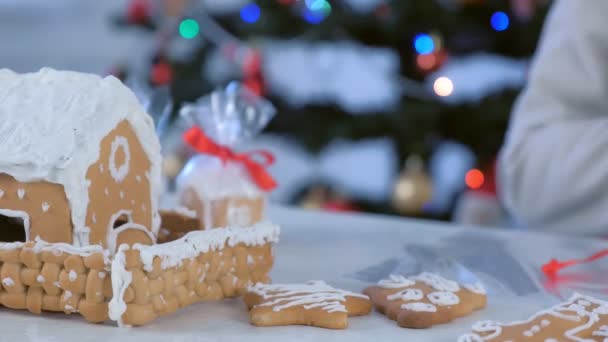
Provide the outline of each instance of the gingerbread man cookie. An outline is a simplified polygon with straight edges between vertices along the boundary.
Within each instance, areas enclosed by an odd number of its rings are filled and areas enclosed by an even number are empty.
[[[431,273],[423,273],[417,276],[407,277],[399,275],[392,275],[387,279],[382,280],[376,285],[368,288],[363,292],[369,296],[379,312],[385,314],[389,319],[394,320],[402,327],[411,328],[427,328],[433,325],[448,322],[455,318],[465,316],[476,310],[483,308],[486,304],[486,294],[482,284],[466,285],[461,285],[456,282]]]
[[[462,342],[505,341],[545,342],[572,341],[608,341],[608,302],[575,293],[568,301],[533,315],[529,320],[503,324],[491,321],[482,321],[473,325],[473,333],[461,336],[457,341]]]
[[[371,310],[372,306],[369,298],[365,295],[336,289],[321,281],[312,281],[305,284],[257,284],[248,288],[244,296],[244,300],[250,311],[251,324],[258,326],[305,325],[334,329],[343,329],[347,327],[349,316],[367,315]]]

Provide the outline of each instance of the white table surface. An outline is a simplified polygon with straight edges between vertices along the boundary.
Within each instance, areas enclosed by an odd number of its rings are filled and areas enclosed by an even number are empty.
[[[341,215],[274,207],[268,212],[268,217],[282,226],[281,240],[276,247],[276,261],[272,274],[274,282],[299,282],[315,279],[322,279],[337,287],[359,291],[391,269],[390,264],[403,254],[405,245],[412,244],[439,246],[439,255],[448,254],[459,260],[464,260],[473,255],[474,260],[484,260],[479,267],[506,267],[503,260],[483,259],[485,254],[501,248],[494,248],[492,243],[501,243],[540,288],[542,280],[538,267],[553,257],[565,258],[582,257],[608,246],[606,241],[551,236],[535,233],[498,231],[480,228],[463,228],[445,224],[367,215]],[[543,307],[558,302],[557,298],[542,293],[510,295],[490,289],[488,307],[470,316],[426,330],[400,329],[394,322],[375,312],[368,316],[351,318],[348,329],[336,331],[302,326],[259,328],[249,325],[247,311],[240,299],[195,304],[172,315],[163,317],[145,327],[119,328],[109,323],[101,325],[88,324],[78,315],[67,316],[55,313],[45,313],[40,316],[4,308],[0,309],[0,341],[125,341],[265,341],[390,341],[453,341],[476,321],[485,319],[506,320],[522,319]],[[578,285],[585,287],[590,284],[578,280]],[[607,266],[601,260],[595,267]],[[595,294],[587,288],[583,293]],[[477,258],[476,251],[481,251]]]

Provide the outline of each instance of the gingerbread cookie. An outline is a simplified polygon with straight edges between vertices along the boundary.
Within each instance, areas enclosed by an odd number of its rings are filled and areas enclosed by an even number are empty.
[[[448,322],[455,318],[465,316],[476,310],[483,308],[486,304],[486,295],[482,284],[466,285],[461,285],[456,282],[431,273],[423,273],[417,276],[407,277],[399,275],[392,275],[387,279],[382,280],[376,285],[368,288],[363,292],[369,296],[379,312],[385,314],[389,319],[394,320],[402,327],[411,328],[427,328],[433,325]]]
[[[459,338],[459,342],[508,341],[532,341],[546,342],[569,341],[608,341],[608,302],[575,293],[568,301],[533,315],[529,320],[503,324],[491,321],[482,321],[473,325],[473,333],[464,335]]]
[[[365,295],[336,289],[321,281],[312,281],[305,284],[257,284],[248,288],[244,296],[244,300],[250,311],[251,324],[258,326],[305,325],[334,329],[343,329],[347,327],[349,316],[367,315],[370,311],[372,306],[369,298]]]

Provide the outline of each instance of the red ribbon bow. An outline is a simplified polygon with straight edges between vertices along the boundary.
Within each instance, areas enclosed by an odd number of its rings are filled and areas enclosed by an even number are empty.
[[[221,162],[232,161],[241,163],[246,169],[251,177],[258,186],[260,188],[265,191],[270,191],[276,187],[277,183],[267,171],[266,168],[274,163],[275,159],[273,155],[269,152],[264,150],[251,151],[246,153],[236,153],[228,147],[218,144],[208,137],[205,134],[199,127],[195,126],[186,131],[183,136],[185,142],[197,151],[201,153],[215,155],[223,161]],[[261,159],[261,162],[254,159]]]

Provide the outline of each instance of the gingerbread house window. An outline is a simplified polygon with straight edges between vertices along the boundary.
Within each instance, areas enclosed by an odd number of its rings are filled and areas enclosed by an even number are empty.
[[[18,213],[14,213],[2,212],[0,215],[0,242],[25,242],[27,238],[27,226],[28,221],[27,216],[21,215]]]

